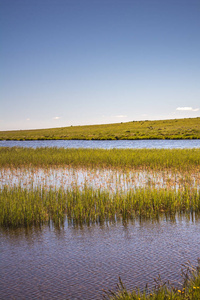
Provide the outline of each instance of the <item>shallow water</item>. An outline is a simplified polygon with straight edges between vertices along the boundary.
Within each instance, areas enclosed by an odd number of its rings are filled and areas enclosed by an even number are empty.
[[[162,171],[152,171],[140,170],[142,171],[135,170],[125,171],[113,169],[108,169],[104,168],[100,169],[80,168],[72,168],[66,167],[62,168],[58,167],[50,168],[38,168],[34,167],[32,168],[0,168],[0,188],[6,185],[12,186],[17,185],[27,188],[40,186],[46,188],[70,188],[77,187],[82,190],[86,185],[95,189],[107,189],[111,192],[118,190],[125,191],[136,188],[143,187],[164,188],[168,187],[173,188],[180,188],[186,184],[198,188],[200,187],[200,173],[194,171],[190,173],[183,174],[182,172]]]
[[[111,141],[105,140],[100,141],[78,140],[37,140],[35,141],[0,141],[0,147],[15,147],[13,146],[22,147],[34,148],[41,147],[55,147],[62,148],[60,147],[67,148],[101,148],[105,149],[118,148],[161,148],[169,149],[176,148],[200,148],[200,140],[115,140]]]
[[[102,299],[103,290],[115,289],[119,275],[129,290],[137,286],[143,289],[147,282],[152,286],[155,278],[160,274],[163,281],[169,280],[179,287],[182,264],[188,261],[195,265],[200,254],[200,221],[184,216],[176,216],[175,220],[167,220],[162,216],[159,221],[144,221],[136,220],[125,223],[121,221],[99,225],[84,226],[80,228],[68,227],[66,222],[65,227],[61,229],[45,226],[40,228],[8,230],[0,229],[0,246],[1,250],[0,269],[0,299]]]

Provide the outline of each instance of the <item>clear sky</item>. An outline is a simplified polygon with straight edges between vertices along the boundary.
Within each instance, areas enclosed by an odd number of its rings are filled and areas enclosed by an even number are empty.
[[[0,0],[0,130],[56,127],[74,125],[112,123],[148,119],[162,119],[192,117],[200,116],[200,0]]]

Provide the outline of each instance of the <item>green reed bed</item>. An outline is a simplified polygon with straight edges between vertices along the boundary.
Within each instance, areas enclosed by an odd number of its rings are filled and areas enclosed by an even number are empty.
[[[105,291],[104,299],[111,300],[182,300],[200,300],[200,260],[198,260],[198,265],[195,267],[191,266],[188,262],[187,266],[185,265],[186,270],[182,270],[183,281],[180,288],[175,287],[169,283],[163,283],[159,277],[155,282],[155,288],[151,291],[147,288],[142,292],[139,290],[128,291],[119,277],[119,283],[117,286],[117,291]]]
[[[4,186],[0,191],[0,225],[9,227],[16,226],[28,226],[32,224],[39,225],[43,223],[52,221],[56,224],[60,224],[64,222],[66,215],[69,223],[78,224],[94,222],[99,222],[107,220],[113,220],[117,217],[121,217],[125,219],[133,218],[138,216],[145,217],[157,217],[160,213],[173,214],[177,212],[183,213],[200,212],[200,190],[186,186],[177,190],[168,188],[164,189],[147,188],[137,188],[131,189],[125,192],[121,190],[113,192],[105,189],[95,189],[86,185],[83,190],[75,186],[65,189],[61,188],[57,189],[48,189],[37,186],[27,189],[20,186]]]
[[[54,166],[93,167],[119,168],[123,169],[132,168],[155,169],[160,169],[171,168],[181,170],[195,169],[200,168],[200,148],[194,149],[111,149],[107,150],[103,149],[84,149],[44,148],[31,149],[29,148],[21,148],[13,147],[15,148],[2,147],[0,150],[0,167],[15,167],[30,166],[45,167]]]

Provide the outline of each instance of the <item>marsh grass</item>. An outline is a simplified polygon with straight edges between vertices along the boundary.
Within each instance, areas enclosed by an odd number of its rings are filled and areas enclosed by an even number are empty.
[[[31,148],[19,148],[15,147],[11,148],[3,147],[0,150],[0,168],[5,167],[25,167],[32,166],[39,167],[62,166],[100,168],[109,168],[130,169],[152,169],[156,170],[169,169],[185,170],[194,169],[200,169],[200,148],[194,149],[111,149],[107,150],[103,149],[85,149],[43,148],[29,149]]]
[[[0,191],[0,225],[8,227],[27,226],[34,224],[39,225],[52,220],[54,224],[63,224],[66,216],[70,224],[89,224],[92,222],[102,222],[106,220],[113,220],[117,217],[121,217],[125,220],[139,216],[145,218],[152,218],[157,217],[161,213],[169,215],[173,215],[177,213],[200,213],[200,191],[196,188],[192,188],[185,186],[177,190],[168,188],[162,189],[150,188],[152,187],[130,189],[126,192],[119,190],[112,192],[106,189],[96,189],[88,187],[86,183],[83,189],[76,187],[48,189],[39,186],[30,188],[23,188],[20,186],[14,186],[5,185]]]
[[[198,265],[195,267],[188,263],[187,263],[182,270],[183,281],[180,288],[176,288],[169,282],[162,282],[159,276],[155,281],[155,286],[153,290],[149,290],[147,285],[145,290],[143,291],[138,290],[128,291],[125,286],[122,282],[121,278],[119,278],[119,282],[117,286],[117,291],[108,290],[110,291],[104,291],[104,299],[107,300],[182,300],[180,299],[189,300],[200,300],[200,260],[198,260]]]
[[[58,167],[54,166],[49,168],[31,167],[16,168],[10,167],[4,168],[0,168],[0,189],[6,184],[10,186],[19,185],[26,188],[40,186],[48,189],[50,188],[58,188],[62,187],[63,189],[75,186],[82,190],[87,183],[87,187],[92,187],[95,189],[107,189],[111,191],[115,191],[119,190],[126,191],[130,189],[147,187],[150,188],[170,188],[177,189],[187,185],[198,188],[200,187],[200,174],[197,170],[181,171],[166,170],[158,171],[149,169],[143,170],[127,170],[96,168],[93,169],[89,168],[81,168],[77,167],[73,168]]]
[[[40,224],[51,220],[55,223],[63,223],[66,215],[69,222],[76,223],[87,223],[113,219],[118,215],[125,219],[137,216],[154,217],[160,213],[173,214],[177,212],[200,212],[199,181],[200,149],[163,150],[151,149],[124,150],[114,149],[110,150],[94,149],[68,149],[46,148],[31,149],[23,148],[0,148],[0,158],[1,177],[6,178],[7,173],[12,172],[1,186],[0,197],[0,225],[5,226],[14,226],[36,224]],[[83,166],[88,174],[83,180],[81,187],[75,176],[71,183],[65,184],[64,175],[59,179],[60,185],[48,185],[45,178],[44,185],[40,180],[36,185],[34,179],[37,168],[44,168],[47,177],[51,177],[50,170],[62,166],[60,174],[62,174],[62,168],[71,168],[79,171]],[[22,169],[22,177],[15,183],[11,182],[13,172]],[[99,177],[105,177],[103,182],[96,186],[93,184],[97,174],[99,169]],[[28,175],[29,169],[32,175],[28,180],[28,186],[22,182]],[[144,178],[135,176],[136,172],[145,174]],[[107,174],[100,171],[106,167],[110,168]],[[113,187],[110,182],[116,183]],[[55,174],[53,180],[57,178]],[[144,184],[140,183],[144,179]]]
[[[0,152],[1,156],[0,161],[1,186],[0,195],[0,226],[28,226],[33,224],[37,225],[52,221],[56,224],[63,224],[66,216],[69,223],[76,224],[95,222],[102,222],[106,220],[112,220],[119,216],[125,219],[134,218],[138,216],[145,218],[151,218],[156,217],[161,213],[172,215],[178,212],[183,213],[200,212],[200,180],[199,176],[200,158],[200,149],[168,150],[143,149],[139,150],[126,150],[68,149],[46,148],[31,149],[23,148],[1,148]],[[83,171],[81,185],[78,179],[78,174]],[[49,178],[53,179],[53,184],[49,183]],[[70,171],[66,174],[65,169]],[[73,176],[70,180],[68,175]],[[57,169],[59,173],[53,172]]]

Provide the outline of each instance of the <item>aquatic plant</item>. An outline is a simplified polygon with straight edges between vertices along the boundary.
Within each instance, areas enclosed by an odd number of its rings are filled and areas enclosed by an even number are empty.
[[[157,170],[170,169],[183,170],[200,169],[200,148],[194,149],[111,149],[107,150],[103,149],[85,149],[43,148],[29,149],[31,148],[19,148],[15,147],[11,148],[5,147],[0,148],[0,168],[5,167],[14,167],[35,166],[39,167],[62,166],[85,167],[96,168],[94,167],[103,168],[138,169],[152,169]]]
[[[128,169],[122,170],[119,168],[96,168],[64,167],[66,166],[59,167],[53,166],[55,167],[48,167],[44,168],[36,167],[27,167],[13,168],[15,167],[0,168],[0,188],[7,184],[11,187],[15,184],[27,188],[39,185],[47,189],[50,188],[57,188],[62,187],[63,189],[75,186],[81,189],[83,189],[86,182],[88,187],[93,187],[94,189],[101,188],[101,190],[106,189],[113,191],[119,190],[126,191],[130,189],[147,187],[150,188],[165,188],[178,189],[184,186],[196,187],[196,188],[200,187],[200,173],[195,169],[184,171],[175,171],[170,169],[162,170],[153,170],[149,169],[143,170]]]
[[[82,190],[76,186],[64,189],[62,188],[56,189],[41,187],[23,188],[20,186],[13,186],[5,185],[0,191],[0,226],[12,227],[13,226],[28,226],[33,224],[38,225],[52,220],[55,224],[63,224],[66,216],[69,224],[80,224],[94,222],[98,223],[107,220],[113,220],[118,217],[125,219],[134,218],[139,216],[143,218],[150,218],[158,217],[161,212],[167,215],[173,215],[176,213],[200,213],[200,190],[188,186],[184,186],[178,190],[167,188],[162,188],[158,189],[150,187],[130,189],[126,191],[120,190],[112,191],[105,189],[94,189],[86,184]]]

